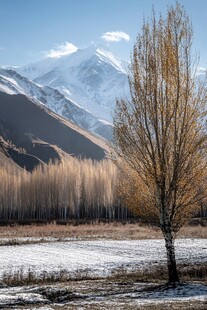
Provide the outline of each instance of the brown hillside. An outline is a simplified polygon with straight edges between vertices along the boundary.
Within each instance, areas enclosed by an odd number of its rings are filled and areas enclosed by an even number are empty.
[[[89,158],[96,160],[104,159],[106,146],[102,141],[67,121],[66,121],[43,107],[36,104],[23,95],[10,95],[0,92],[0,135],[2,135],[5,140],[9,140],[18,147],[25,148],[26,152],[36,157],[45,162],[47,162],[51,159],[59,159],[65,153],[78,157]]]
[[[29,171],[31,171],[37,166],[41,163],[43,163],[40,159],[36,157],[26,153],[18,149],[13,145],[12,144],[7,142],[0,136],[0,167],[6,167],[8,171],[12,172],[16,172],[24,168]]]

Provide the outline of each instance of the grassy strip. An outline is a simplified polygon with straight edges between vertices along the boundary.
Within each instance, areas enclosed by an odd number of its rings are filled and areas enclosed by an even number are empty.
[[[168,279],[167,269],[165,265],[160,265],[158,266],[154,266],[148,269],[137,270],[129,271],[128,270],[123,268],[119,268],[114,270],[111,276],[112,278],[117,279],[119,278],[123,280],[132,280],[136,282],[158,282],[167,281]],[[181,281],[185,282],[186,281],[199,281],[206,282],[207,284],[207,263],[202,263],[204,264],[184,265],[182,264],[178,265],[178,269]]]
[[[100,238],[104,239],[121,240],[145,239],[158,238],[162,238],[160,231],[156,228],[148,226],[142,226],[139,224],[126,224],[114,223],[106,224],[100,223],[102,224],[84,225],[79,226],[65,225],[59,225],[53,224],[38,226],[34,225],[28,226],[0,227],[0,238],[2,238],[2,241],[7,238],[7,239],[30,238],[51,238],[62,239],[66,238],[91,239],[96,239]],[[207,228],[206,230],[206,237],[207,235]]]
[[[38,284],[51,284],[61,282],[65,282],[86,280],[90,280],[105,279],[102,277],[92,276],[90,270],[78,270],[73,273],[71,273],[64,269],[57,272],[42,272],[41,274],[37,275],[35,271],[31,270],[26,271],[22,269],[15,271],[5,272],[2,277],[2,281],[5,285],[12,286],[16,286]],[[138,282],[153,282],[160,283],[167,280],[167,271],[165,266],[156,266],[149,269],[128,271],[127,269],[123,268],[119,268],[112,271],[111,275],[107,278],[108,280],[117,281],[124,283],[129,281]],[[178,267],[181,280],[184,281],[201,281],[207,284],[207,263],[202,264],[194,265],[181,265]]]
[[[4,285],[13,286],[33,285],[36,284],[40,285],[47,284],[52,284],[62,282],[78,281],[87,280],[95,280],[99,279],[99,277],[93,276],[91,276],[88,270],[78,270],[72,273],[71,273],[64,269],[58,271],[54,271],[50,272],[45,271],[39,274],[36,274],[35,270],[28,269],[30,270],[26,271],[22,268],[21,269],[16,271],[4,272],[3,276],[2,277],[2,282]]]
[[[142,223],[132,224],[111,223],[107,224],[102,223],[98,224],[92,224],[94,225],[87,224],[78,226],[68,225],[58,225],[54,224],[42,225],[28,225],[24,226],[18,225],[13,227],[9,226],[3,227],[0,226],[0,238],[4,239],[6,238],[8,239],[27,238],[31,237],[36,238],[56,238],[60,239],[69,238],[95,239],[100,238],[106,239],[121,240],[126,240],[153,239],[163,238],[159,228],[154,227],[140,224]],[[197,226],[186,226],[182,228],[176,238],[207,238],[207,227]]]

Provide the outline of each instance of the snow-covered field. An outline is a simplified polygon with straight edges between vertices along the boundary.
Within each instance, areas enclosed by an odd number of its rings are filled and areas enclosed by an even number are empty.
[[[145,268],[151,265],[166,263],[166,256],[165,251],[164,242],[161,238],[160,240],[150,240],[116,241],[111,240],[109,241],[102,240],[98,241],[79,241],[57,242],[51,242],[39,244],[32,244],[13,246],[0,246],[0,277],[4,273],[22,269],[26,271],[29,269],[38,274],[42,273],[43,271],[52,272],[64,269],[69,272],[73,272],[77,270],[90,270],[90,274],[107,275],[114,269],[120,267],[129,268]],[[207,239],[180,239],[175,242],[177,260],[181,263],[196,263],[207,262]]]
[[[163,304],[167,306],[175,302],[177,304],[186,305],[184,309],[188,309],[188,305],[195,305],[197,309],[204,309],[202,304],[207,304],[207,286],[199,283],[181,285],[176,289],[170,289],[166,290],[149,283],[139,283],[133,282],[120,284],[109,280],[75,281],[71,284],[54,284],[50,286],[37,286],[39,285],[12,288],[4,287],[0,288],[0,307],[7,309],[14,306],[19,310],[18,305],[24,305],[29,307],[23,309],[48,310],[65,309],[136,309],[143,306]],[[123,267],[126,269],[137,268],[146,268],[158,264],[166,263],[165,249],[163,240],[151,240],[115,241],[111,240],[83,241],[49,242],[44,243],[10,246],[0,246],[0,278],[4,273],[14,272],[22,269],[26,272],[29,269],[40,275],[43,271],[52,272],[64,269],[72,273],[78,270],[88,270],[90,275],[109,275],[115,268]],[[176,252],[178,262],[189,264],[207,262],[207,239],[181,239],[176,241]],[[61,292],[61,302],[57,301],[54,303],[48,296],[54,296]]]

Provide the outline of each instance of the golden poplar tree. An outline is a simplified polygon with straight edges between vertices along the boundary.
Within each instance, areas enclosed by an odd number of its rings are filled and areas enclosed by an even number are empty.
[[[190,21],[183,7],[179,3],[169,8],[165,19],[161,15],[157,18],[154,10],[151,19],[144,21],[142,31],[138,36],[132,54],[129,75],[129,83],[131,94],[130,100],[123,99],[117,100],[116,111],[114,119],[114,132],[116,147],[116,151],[121,159],[125,171],[124,190],[124,195],[126,202],[140,213],[157,217],[164,237],[167,254],[167,262],[169,278],[169,283],[179,282],[179,277],[177,272],[174,245],[175,234],[192,213],[205,193],[199,187],[205,177],[206,165],[205,143],[206,137],[204,129],[205,111],[207,100],[207,93],[203,83],[196,77],[196,64],[195,57],[192,57],[192,42],[193,34]],[[127,195],[127,185],[131,190],[136,187],[137,191],[134,195],[137,204],[132,203],[133,197],[132,193]]]

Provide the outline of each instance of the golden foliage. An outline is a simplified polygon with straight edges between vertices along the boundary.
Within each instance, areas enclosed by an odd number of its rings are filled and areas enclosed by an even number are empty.
[[[123,181],[122,190],[127,202],[134,205],[133,209],[140,213],[159,214],[160,228],[176,233],[197,207],[202,198],[207,194],[200,186],[205,181],[207,161],[206,154],[206,138],[205,123],[207,100],[207,91],[204,83],[198,80],[196,73],[197,60],[191,54],[193,34],[190,22],[183,7],[177,3],[175,7],[169,7],[166,20],[161,15],[157,21],[154,11],[151,20],[144,21],[142,33],[138,35],[133,51],[129,73],[129,83],[131,94],[131,100],[117,100],[116,113],[114,120],[114,133],[116,144],[116,151],[118,155],[125,164],[127,174],[130,168],[129,177]],[[132,192],[135,200],[132,204]]]
[[[145,220],[151,223],[157,224],[159,217],[158,211],[154,207],[154,198],[148,187],[144,183],[137,172],[124,163],[119,162],[120,176],[121,176],[119,182],[118,188],[118,192],[123,201],[123,204],[126,204],[129,210],[131,210],[136,216]]]

